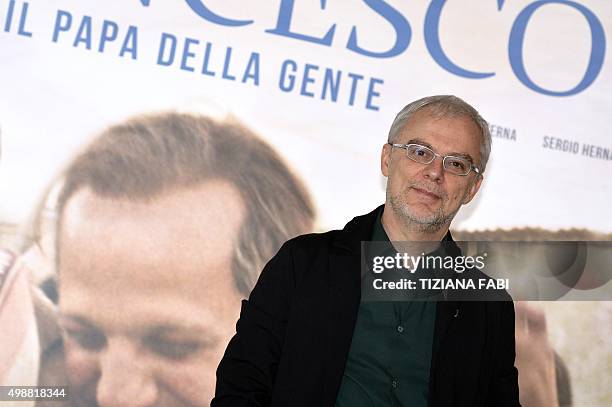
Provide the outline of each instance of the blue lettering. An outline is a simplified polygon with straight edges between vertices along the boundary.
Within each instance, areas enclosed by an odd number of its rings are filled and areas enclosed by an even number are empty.
[[[366,102],[366,108],[372,110],[376,111],[380,110],[379,106],[376,106],[372,104],[372,99],[373,99],[380,96],[380,92],[375,91],[374,87],[378,84],[383,84],[384,82],[382,79],[372,78],[370,80]]]
[[[105,20],[103,23],[100,41],[100,43],[98,48],[98,52],[103,53],[107,41],[113,41],[117,39],[118,33],[118,26],[115,22]]]
[[[162,33],[160,44],[159,52],[157,60],[157,64],[164,66],[169,66],[173,63],[176,49],[177,40],[175,36],[171,34],[166,33]],[[166,46],[169,42],[169,53],[167,58],[164,58],[166,51]]]
[[[190,51],[190,47],[193,45],[198,45],[200,41],[187,37],[186,36],[184,43],[184,48],[180,68],[185,71],[194,72],[194,68],[188,65],[188,60],[195,57],[195,53]]]
[[[18,29],[18,35],[29,37],[32,37],[32,33],[26,30],[25,25],[26,25],[28,9],[29,5],[26,1],[22,5],[19,24]],[[10,32],[12,24],[14,11],[15,11],[15,0],[11,0],[8,5],[7,13],[5,18],[4,31],[6,32]]]
[[[11,25],[12,21],[15,3],[15,1],[11,0],[8,6],[4,29],[5,32],[10,32]]]
[[[319,67],[315,65],[310,64],[306,63],[304,67],[304,74],[301,88],[300,93],[303,96],[314,97],[314,93],[307,90],[308,83],[309,84],[311,84],[315,82],[313,78],[309,76],[311,70],[318,71]]]
[[[203,4],[202,0],[186,0],[189,7],[197,14],[201,17],[213,23],[221,25],[235,27],[240,26],[244,26],[253,23],[253,20],[240,20],[230,19],[226,18],[214,13]]]
[[[21,13],[19,26],[18,30],[18,34],[22,36],[31,37],[32,37],[32,33],[27,31],[25,27],[27,17],[28,7],[29,6],[27,2],[22,3],[22,9]]]
[[[202,69],[201,73],[205,75],[213,76],[214,77],[215,76],[215,72],[209,69],[208,67],[212,45],[210,42],[207,42],[205,47],[205,51]]]
[[[353,106],[356,94],[357,86],[358,81],[363,79],[364,77],[363,76],[358,74],[348,73],[348,75],[352,80],[350,97],[349,98],[349,105]]]
[[[86,48],[89,50],[91,49],[91,38],[92,34],[91,17],[86,15],[81,22],[73,43],[73,47],[77,47],[79,43],[84,43]]]
[[[336,25],[332,25],[323,38],[322,38],[291,32],[290,27],[294,4],[294,0],[281,0],[281,3],[277,22],[277,26],[273,29],[265,30],[265,32],[278,35],[310,42],[327,46],[331,46]],[[326,0],[321,0],[321,9],[325,9]]]
[[[295,84],[295,73],[297,69],[297,64],[292,60],[285,60],[282,65],[280,79],[279,83],[279,87],[282,91],[287,92],[291,92]],[[286,73],[290,70],[290,73]]]
[[[58,10],[56,17],[54,29],[52,39],[53,42],[57,42],[59,35],[60,31],[68,31],[71,26],[72,21],[72,17],[70,13],[62,10]]]
[[[334,72],[331,68],[326,68],[325,73],[322,91],[321,98],[323,100],[325,100],[327,96],[327,92],[329,91],[331,100],[335,103],[337,101],[340,85],[342,71],[337,71],[335,77],[333,76]]]
[[[237,78],[234,76],[229,74],[229,68],[231,60],[232,49],[231,47],[227,47],[226,52],[224,63],[224,65],[222,74],[222,78],[230,80],[234,80]]]
[[[128,31],[125,38],[120,51],[119,56],[123,57],[126,53],[130,54],[133,60],[137,59],[137,27],[133,26],[129,26]]]
[[[606,43],[604,30],[601,23],[591,10],[580,4],[572,1],[562,0],[541,0],[533,3],[523,9],[519,14],[511,29],[509,44],[509,55],[511,67],[519,80],[530,89],[543,94],[551,96],[570,96],[578,93],[589,87],[595,80],[600,72],[604,60]],[[525,69],[523,58],[523,46],[526,27],[533,13],[542,6],[555,3],[565,5],[575,8],[583,14],[587,20],[591,31],[591,52],[586,72],[580,83],[573,88],[567,91],[554,91],[543,88],[533,82],[529,77]]]
[[[353,25],[347,45],[347,48],[357,53],[367,56],[377,58],[389,58],[400,54],[408,48],[411,38],[411,28],[409,22],[405,19],[403,15],[382,0],[364,0],[366,4],[389,22],[395,31],[396,35],[395,42],[392,48],[383,52],[376,52],[365,50],[358,45],[357,34],[357,29]]]
[[[443,50],[440,42],[439,31],[440,16],[442,9],[447,0],[433,0],[428,8],[425,19],[425,28],[424,32],[426,45],[428,50],[432,57],[442,68],[451,73],[460,76],[473,79],[480,79],[490,77],[496,74],[492,72],[485,73],[467,70],[457,65],[449,59]]]
[[[242,83],[246,83],[248,79],[252,79],[255,85],[259,87],[259,53],[252,52],[248,64],[242,79]]]

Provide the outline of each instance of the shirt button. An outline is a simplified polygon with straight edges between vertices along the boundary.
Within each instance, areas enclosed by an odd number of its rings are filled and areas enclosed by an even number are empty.
[[[393,388],[397,388],[398,386],[398,382],[395,380],[392,381],[392,386]]]
[[[404,330],[405,329],[401,326],[397,326],[397,332],[402,333]]]

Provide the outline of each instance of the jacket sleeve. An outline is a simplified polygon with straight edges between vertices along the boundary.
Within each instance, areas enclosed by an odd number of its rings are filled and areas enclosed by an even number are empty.
[[[292,292],[295,285],[293,262],[289,243],[286,243],[264,268],[248,300],[243,300],[239,319],[236,326],[236,333],[229,343],[216,373],[217,377],[215,395],[210,407],[222,407],[226,406],[239,407],[264,407],[270,404],[272,391],[281,354],[290,310]]]
[[[518,371],[514,365],[515,361],[515,320],[514,303],[509,299],[498,303],[501,307],[500,320],[499,344],[495,355],[493,376],[491,380],[487,398],[486,406],[505,407],[520,407],[518,381]]]

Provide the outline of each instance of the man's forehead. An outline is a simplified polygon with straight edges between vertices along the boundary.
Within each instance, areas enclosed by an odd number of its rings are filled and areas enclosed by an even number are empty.
[[[481,131],[477,124],[468,116],[462,115],[445,115],[441,116],[434,114],[426,108],[417,112],[408,119],[399,133],[397,143],[420,142],[445,154],[451,154],[453,153],[474,155],[479,149],[481,135]]]
[[[153,295],[158,291],[179,289],[191,292],[195,285],[213,286],[231,278],[231,263],[245,211],[238,192],[227,184],[211,184],[187,191],[180,191],[150,202],[134,202],[101,198],[87,190],[80,191],[71,198],[63,214],[59,249],[60,283],[79,283],[115,291],[137,289],[141,292],[148,291]]]
[[[109,228],[115,230],[114,239],[120,240],[133,233],[151,231],[143,234],[151,239],[167,237],[174,234],[177,239],[192,234],[197,235],[191,237],[208,239],[213,243],[233,242],[242,223],[246,212],[241,195],[233,185],[223,180],[212,180],[194,187],[175,190],[147,199],[110,198],[97,195],[89,188],[81,188],[69,199],[63,212],[61,230],[62,238],[67,238],[86,229],[92,234],[109,232]]]

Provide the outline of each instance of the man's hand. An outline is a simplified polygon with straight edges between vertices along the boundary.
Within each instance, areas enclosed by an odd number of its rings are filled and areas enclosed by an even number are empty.
[[[516,353],[516,366],[519,372],[519,390],[520,402],[523,407],[558,407],[557,386],[556,380],[554,351],[548,339],[546,320],[544,312],[525,302],[517,301],[515,305],[515,331]]]

